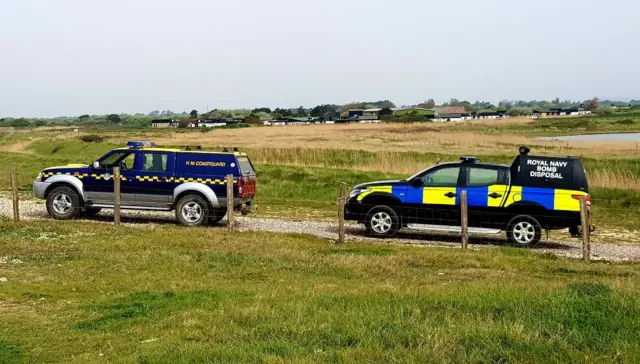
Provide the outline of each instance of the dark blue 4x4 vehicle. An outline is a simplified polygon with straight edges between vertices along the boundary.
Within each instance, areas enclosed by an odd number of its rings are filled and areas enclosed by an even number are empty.
[[[227,213],[226,175],[234,175],[234,209],[249,214],[256,189],[256,175],[252,164],[247,154],[234,151],[215,152],[203,150],[199,147],[181,149],[157,148],[153,142],[129,142],[126,148],[118,148],[109,152],[90,165],[70,165],[45,169],[37,177],[33,185],[35,196],[45,199],[48,213],[56,219],[70,219],[80,215],[89,216],[97,214],[102,208],[112,208],[115,202],[114,185],[112,172],[114,167],[119,167],[121,172],[121,209],[176,211],[176,218],[183,225],[195,226],[220,221]]]

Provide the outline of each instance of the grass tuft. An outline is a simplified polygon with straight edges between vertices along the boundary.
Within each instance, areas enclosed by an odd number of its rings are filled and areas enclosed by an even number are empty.
[[[7,364],[19,363],[23,363],[27,362],[27,358],[25,357],[23,345],[16,343],[0,339],[0,363]]]
[[[387,248],[368,248],[364,249],[336,249],[328,250],[326,254],[347,255],[354,255],[375,256],[386,256],[393,255],[397,252],[393,249]]]

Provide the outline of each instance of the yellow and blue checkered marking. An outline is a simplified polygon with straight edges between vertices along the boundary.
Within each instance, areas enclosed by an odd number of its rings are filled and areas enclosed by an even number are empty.
[[[166,178],[158,176],[138,175],[130,179],[140,182],[169,183],[179,183],[177,184],[192,182],[200,183],[210,185],[226,185],[226,178],[204,178],[182,177],[177,178],[171,177]],[[109,173],[109,179],[105,178],[106,173],[100,174],[95,174],[83,173],[68,171],[45,171],[41,173],[44,180],[50,177],[57,175],[64,175],[73,176],[81,180],[85,179],[102,180],[104,181],[113,179],[113,175]],[[121,175],[120,178],[123,181],[128,181],[127,177]],[[238,179],[234,179],[233,182],[237,183]]]
[[[564,211],[580,211],[580,203],[578,199],[573,198],[574,195],[583,196],[587,194],[582,191],[567,190],[543,188],[530,187],[512,186],[510,194],[504,204],[504,208],[516,203],[523,201],[536,203],[549,210]]]
[[[468,205],[476,207],[506,207],[523,201],[540,205],[549,210],[564,211],[580,211],[579,200],[572,197],[587,195],[582,191],[530,187],[497,185],[478,187],[425,187],[417,188],[403,185],[389,186],[376,186],[368,187],[369,191],[359,194],[356,200],[361,201],[373,193],[382,193],[395,196],[403,202],[408,204],[443,205],[459,205],[461,192],[463,188],[467,190]],[[446,197],[447,193],[455,193],[456,197]],[[495,197],[491,197],[492,193]]]

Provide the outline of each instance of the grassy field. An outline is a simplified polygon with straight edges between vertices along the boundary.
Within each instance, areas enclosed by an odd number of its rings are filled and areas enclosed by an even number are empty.
[[[340,182],[345,182],[350,186],[363,182],[393,178],[404,178],[439,161],[455,161],[459,157],[451,151],[425,152],[406,151],[408,147],[395,151],[370,151],[366,150],[292,147],[284,148],[275,143],[270,147],[254,147],[244,148],[250,155],[256,166],[259,176],[257,209],[271,216],[296,217],[323,218],[335,216],[337,190]],[[28,194],[33,177],[43,168],[70,163],[89,163],[113,148],[123,145],[126,139],[147,138],[163,140],[159,135],[125,135],[116,132],[109,138],[110,142],[100,144],[80,142],[77,135],[54,130],[30,134],[22,133],[6,135],[0,139],[0,149],[4,148],[5,152],[0,152],[0,175],[8,175],[10,163],[17,163],[19,171],[19,184]],[[582,157],[588,173],[594,201],[594,222],[600,226],[617,226],[635,230],[640,222],[640,160],[628,155],[623,157],[614,154],[600,157],[588,156]],[[493,150],[494,154],[481,156],[481,160],[510,164],[519,144],[512,144],[507,148]],[[302,128],[257,128],[271,133],[275,130],[287,135],[307,132]],[[216,135],[217,131],[205,133],[195,132],[177,134],[176,138],[183,135],[190,138]],[[540,145],[541,153],[557,154],[556,146]],[[8,178],[0,182],[0,189],[9,189]],[[322,130],[335,131],[332,126],[322,126]],[[396,125],[389,129],[385,132],[398,131]],[[246,133],[247,129],[233,131],[235,133]],[[352,125],[345,130],[359,130]],[[175,141],[170,145],[181,145]],[[344,131],[341,126],[336,131]],[[219,132],[226,133],[232,132],[225,130]]]
[[[457,249],[355,244],[338,247],[320,239],[305,236],[258,233],[227,234],[223,228],[198,229],[196,234],[185,234],[181,227],[115,227],[103,224],[41,222],[25,224],[0,222],[0,259],[22,263],[1,263],[2,275],[9,280],[0,286],[0,361],[4,363],[56,362],[75,363],[114,362],[118,363],[323,362],[635,362],[640,356],[640,295],[640,268],[634,264],[584,263],[507,248],[464,252]]]
[[[640,357],[640,266],[631,263],[579,262],[507,247],[474,251],[379,244],[350,243],[340,247],[312,236],[263,233],[228,233],[222,228],[186,229],[169,224],[114,227],[108,224],[75,221],[14,223],[0,220],[0,276],[8,279],[0,284],[0,363],[60,362],[65,363],[136,363],[431,362],[637,362]],[[540,133],[540,122],[521,120],[519,125],[497,122],[450,125],[376,125],[320,126],[207,131],[82,129],[78,134],[64,128],[17,131],[0,130],[0,175],[8,176],[10,163],[17,163],[23,198],[29,198],[30,184],[40,169],[75,162],[88,163],[127,140],[144,139],[167,145],[241,146],[250,153],[258,173],[257,215],[296,219],[335,218],[337,189],[341,181],[353,185],[366,181],[405,177],[438,161],[456,160],[460,154],[475,154],[487,161],[510,163],[521,143],[545,154],[582,156],[592,185],[594,222],[616,237],[622,227],[635,237],[640,219],[640,165],[636,143],[601,144],[542,142],[531,137],[538,134],[569,133],[558,125]],[[105,144],[79,142],[79,135],[96,133],[108,138]],[[596,124],[595,129],[632,131],[636,124]],[[8,177],[0,180],[0,190],[8,190]]]

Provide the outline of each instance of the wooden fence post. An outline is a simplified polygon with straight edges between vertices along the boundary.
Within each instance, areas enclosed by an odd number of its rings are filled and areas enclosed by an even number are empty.
[[[14,221],[20,221],[19,204],[19,198],[17,180],[17,168],[15,163],[11,165],[10,180],[12,189],[13,211],[13,217]]]
[[[591,256],[590,235],[589,212],[587,205],[586,195],[580,198],[580,208],[582,231],[582,240],[583,260],[590,261]]]
[[[345,237],[345,217],[344,210],[346,201],[347,189],[347,183],[341,183],[339,199],[338,200],[338,214],[339,220],[338,229],[339,227],[338,236],[338,243],[340,244],[344,243]]]
[[[121,220],[120,210],[121,204],[121,191],[120,187],[121,183],[120,171],[119,167],[114,167],[113,170],[114,192],[114,224],[119,227]]]
[[[226,176],[226,184],[227,206],[227,227],[229,232],[233,232],[234,228],[233,226],[234,222],[233,223],[234,211],[234,181],[233,183],[234,175],[230,174]]]
[[[469,240],[468,231],[468,214],[467,195],[467,191],[462,189],[460,197],[461,215],[461,239],[462,249],[468,249],[468,238]]]

